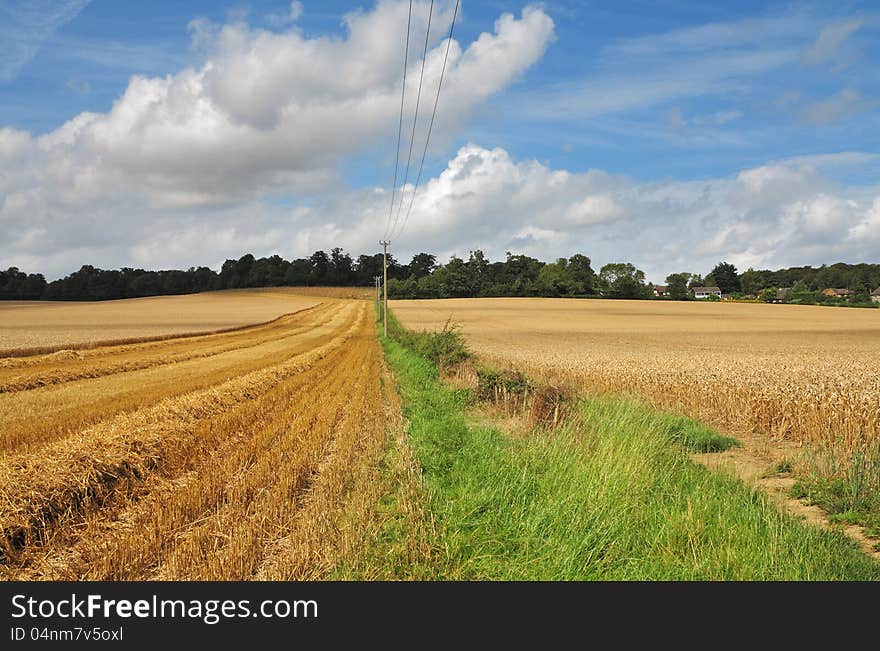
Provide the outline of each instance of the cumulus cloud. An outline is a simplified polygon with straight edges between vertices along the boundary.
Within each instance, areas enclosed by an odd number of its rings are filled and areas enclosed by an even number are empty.
[[[241,224],[256,223],[281,194],[302,198],[343,189],[338,170],[343,160],[389,138],[398,117],[402,78],[400,47],[406,28],[408,3],[382,0],[372,9],[345,16],[345,37],[307,37],[294,26],[279,32],[255,28],[239,20],[222,26],[199,20],[190,25],[195,45],[206,54],[204,64],[162,77],[134,76],[108,113],[81,113],[56,130],[40,137],[9,129],[0,130],[0,228],[11,235],[0,244],[1,259],[54,273],[70,270],[72,260],[126,264],[125,250],[135,243],[184,232],[227,233],[226,239],[193,239],[216,248],[217,256],[245,246]],[[528,7],[518,16],[502,14],[493,29],[467,45],[452,41],[439,111],[445,125],[462,121],[489,96],[514,81],[541,56],[553,36],[553,22],[540,8]],[[435,9],[431,41],[425,64],[424,87],[437,87],[453,7],[448,2]],[[178,262],[173,242],[159,247],[138,243],[138,257],[146,263],[152,250],[155,264]],[[425,29],[429,5],[418,1],[413,10],[413,31]],[[416,78],[420,61],[411,58],[407,83]],[[293,2],[288,18],[292,20],[301,7]],[[410,101],[405,109],[410,116],[416,107]],[[414,99],[414,85],[406,94]]]
[[[406,27],[406,3],[384,1],[371,10],[345,16],[345,37],[307,37],[293,24],[276,33],[237,22],[220,26],[202,21],[190,25],[195,44],[205,54],[204,64],[163,77],[135,76],[108,113],[83,113],[40,138],[16,129],[0,128],[0,226],[6,236],[0,243],[1,263],[57,276],[89,263],[110,266],[184,267],[194,264],[213,265],[246,252],[297,256],[339,245],[355,252],[372,251],[388,217],[389,188],[348,189],[339,178],[340,164],[379,142],[387,142],[396,130],[402,72],[398,45]],[[548,259],[581,251],[598,263],[631,260],[658,282],[673,270],[704,272],[723,258],[743,268],[875,259],[880,251],[880,187],[840,185],[829,172],[832,167],[873,165],[876,157],[855,151],[770,162],[729,176],[692,181],[638,181],[596,169],[570,171],[529,159],[516,159],[503,149],[471,144],[461,147],[440,172],[424,181],[414,199],[412,215],[392,246],[400,259],[426,249],[444,257],[480,247],[497,259],[510,249]],[[517,16],[506,14],[472,43],[452,42],[440,113],[444,126],[459,123],[491,95],[509,85],[540,58],[553,37],[553,22],[540,8],[530,7]],[[440,8],[425,65],[425,87],[435,87],[445,51],[451,4]],[[699,119],[716,126],[739,116],[729,111]],[[417,2],[414,20],[424,28],[428,6]],[[417,79],[420,62],[412,58],[407,79]],[[412,184],[403,193],[407,204],[413,192]]]
[[[597,264],[622,260],[633,261],[656,281],[662,281],[669,272],[685,270],[704,273],[725,258],[742,269],[876,259],[880,248],[880,187],[843,187],[834,182],[826,172],[844,165],[863,165],[874,157],[858,152],[790,159],[744,170],[734,176],[696,181],[642,182],[596,170],[575,173],[551,168],[534,160],[515,161],[506,150],[469,144],[461,148],[441,173],[419,190],[408,226],[394,242],[395,254],[404,257],[426,248],[445,257],[478,247],[494,258],[502,258],[507,250],[550,259],[579,251],[590,255]],[[309,229],[315,244],[341,243],[356,250],[371,250],[376,224],[387,209],[387,192],[374,188],[311,209],[311,218],[325,230]]]

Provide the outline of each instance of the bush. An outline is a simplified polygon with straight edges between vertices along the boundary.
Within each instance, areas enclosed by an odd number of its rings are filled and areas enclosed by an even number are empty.
[[[460,325],[452,323],[449,318],[441,330],[434,332],[412,332],[405,330],[393,316],[389,314],[388,331],[390,337],[411,351],[437,365],[441,371],[457,365],[471,358],[472,354],[467,345],[460,331]]]

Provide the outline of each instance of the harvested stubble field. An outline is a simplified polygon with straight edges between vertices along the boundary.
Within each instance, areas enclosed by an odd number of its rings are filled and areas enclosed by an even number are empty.
[[[82,349],[109,342],[121,344],[160,339],[183,334],[202,334],[233,329],[265,322],[315,305],[322,294],[319,288],[298,289],[230,290],[189,295],[156,297],[92,302],[0,301],[0,357],[37,354],[67,349]],[[340,297],[347,288],[332,288],[332,295]]]
[[[794,442],[810,452],[801,458],[811,471],[838,478],[877,495],[880,474],[880,312],[803,306],[724,303],[513,298],[394,301],[391,308],[405,327],[417,330],[440,328],[449,319],[461,325],[467,341],[484,360],[498,367],[513,367],[531,375],[572,384],[584,392],[635,396],[659,407],[682,412],[732,432]]]
[[[378,382],[386,373],[376,337],[372,306],[366,301],[336,298],[297,299],[292,291],[280,291],[269,297],[286,313],[294,305],[310,307],[257,326],[221,333],[0,360],[0,579],[275,579],[319,577],[327,572],[375,526],[368,512],[378,483],[372,480],[394,413],[390,382]],[[221,300],[242,300],[242,310],[230,310],[238,318],[268,292],[236,292]]]

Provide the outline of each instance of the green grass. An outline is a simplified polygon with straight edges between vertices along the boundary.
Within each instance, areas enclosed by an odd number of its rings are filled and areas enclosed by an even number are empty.
[[[405,518],[391,518],[370,554],[375,573],[384,578],[672,580],[709,579],[782,580],[846,579],[863,580],[880,579],[880,566],[862,553],[842,533],[817,530],[779,512],[766,498],[734,479],[713,473],[689,460],[687,451],[722,449],[733,441],[689,419],[662,414],[635,403],[608,399],[581,401],[567,427],[517,440],[493,428],[473,425],[468,419],[469,392],[451,388],[438,380],[437,366],[392,339],[382,339],[387,359],[396,377],[409,425],[409,441],[422,468],[425,508],[432,522],[429,555],[400,557],[409,532]],[[393,511],[393,494],[385,506]]]
[[[875,491],[854,494],[852,482],[841,478],[808,477],[798,481],[792,489],[792,496],[816,504],[830,514],[830,521],[848,525],[853,524],[862,526],[869,536],[880,537],[880,495]]]

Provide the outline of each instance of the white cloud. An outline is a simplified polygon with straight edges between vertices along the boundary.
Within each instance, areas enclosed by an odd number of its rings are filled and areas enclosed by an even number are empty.
[[[487,149],[471,144],[461,148],[444,170],[421,189],[408,225],[392,245],[396,256],[404,257],[421,250],[462,255],[478,247],[497,260],[508,250],[550,259],[583,251],[598,264],[629,259],[659,282],[670,272],[684,270],[705,273],[723,258],[741,267],[770,267],[850,261],[876,260],[880,252],[880,187],[840,187],[824,174],[824,169],[870,161],[871,156],[855,152],[791,159],[744,170],[735,176],[687,182],[669,181],[642,183],[596,170],[577,173],[553,169],[534,160],[514,161],[504,149]],[[364,192],[317,208],[316,215],[332,215],[333,230],[312,242],[341,243],[355,250],[372,250],[376,222],[387,209],[387,195],[382,192]]]
[[[874,200],[872,205],[868,211],[864,214],[863,218],[854,225],[849,232],[849,239],[855,242],[861,242],[873,247],[875,254],[880,248],[880,196]]]
[[[345,16],[345,37],[306,37],[294,26],[280,33],[254,28],[240,21],[220,26],[198,20],[190,25],[195,45],[206,54],[204,64],[162,77],[134,76],[108,113],[81,113],[54,131],[38,138],[10,129],[0,130],[0,226],[9,235],[0,244],[0,259],[57,274],[81,262],[115,265],[131,263],[129,256],[156,264],[190,264],[202,246],[213,263],[250,245],[264,247],[265,237],[249,237],[252,230],[270,234],[273,240],[304,225],[321,237],[329,231],[301,217],[299,224],[278,216],[277,201],[343,191],[338,169],[343,160],[391,137],[398,116],[402,74],[399,48],[406,26],[408,2],[382,0],[372,9]],[[470,45],[452,41],[439,113],[440,128],[465,120],[475,106],[516,79],[542,55],[553,34],[553,21],[539,8],[528,7],[518,16],[502,14],[491,33],[483,33]],[[437,87],[453,7],[448,1],[435,8],[431,41],[425,67],[424,88]],[[427,2],[414,4],[413,31],[425,28],[428,8]],[[408,84],[421,62],[410,59]],[[408,101],[407,112],[411,116],[415,103]]]
[[[573,225],[584,225],[601,223],[614,220],[621,216],[623,212],[620,206],[609,195],[588,195],[583,199],[572,204],[566,211],[566,220]]]
[[[496,260],[509,250],[549,259],[582,251],[592,257],[597,267],[609,261],[631,260],[657,282],[673,271],[689,270],[704,273],[723,258],[742,268],[875,260],[880,252],[880,187],[843,187],[824,176],[824,168],[873,160],[856,152],[792,159],[745,170],[734,176],[696,181],[638,182],[598,170],[575,172],[553,168],[533,160],[515,161],[505,150],[469,144],[460,149],[441,173],[426,182],[416,197],[413,212],[404,231],[393,240],[392,251],[400,259],[425,249],[445,257],[479,247]],[[9,262],[25,269],[73,269],[84,261],[166,267],[218,263],[224,258],[251,251],[258,255],[305,255],[318,248],[342,246],[356,253],[375,250],[376,235],[387,219],[388,191],[380,187],[329,194],[319,200],[290,207],[250,203],[218,207],[208,212],[185,210],[145,219],[150,212],[133,197],[123,207],[138,219],[119,221],[120,203],[107,212],[90,204],[90,217],[73,219],[44,205],[48,217],[16,233],[17,252]],[[0,154],[6,162],[29,152],[25,133],[0,131]],[[20,191],[6,198],[15,205],[0,210],[25,215],[40,205],[39,193]],[[87,245],[76,246],[81,230],[88,229]],[[80,183],[83,193],[90,187],[86,178]]]
[[[298,20],[303,12],[303,6],[301,2],[297,0],[293,0],[290,5],[286,14],[269,14],[265,17],[268,23],[276,27],[288,25]]]
[[[406,26],[406,3],[385,1],[370,11],[347,15],[345,37],[306,37],[294,26],[281,33],[257,29],[240,22],[224,25],[192,23],[193,42],[205,55],[205,64],[162,77],[135,76],[108,113],[82,113],[51,133],[36,138],[18,129],[0,129],[0,227],[7,236],[0,243],[2,264],[58,276],[86,263],[111,266],[185,267],[194,264],[214,265],[241,253],[305,255],[318,248],[343,246],[356,253],[375,250],[377,235],[385,227],[390,196],[387,188],[347,189],[337,176],[340,164],[379,141],[388,141],[396,129],[401,77],[398,46]],[[598,263],[630,259],[657,281],[673,270],[705,272],[722,258],[741,266],[777,266],[851,260],[876,260],[880,251],[880,187],[839,186],[828,173],[830,167],[868,168],[876,163],[875,154],[845,152],[769,162],[728,177],[690,181],[639,182],[599,170],[567,171],[533,160],[514,160],[506,150],[469,144],[459,149],[440,173],[421,184],[409,222],[392,247],[398,258],[426,249],[444,256],[480,247],[496,259],[509,249],[549,259],[582,251]],[[489,96],[512,83],[541,56],[553,36],[553,23],[544,12],[531,6],[518,17],[506,14],[471,44],[453,42],[439,115],[444,129],[460,123]],[[754,52],[709,53],[689,68],[657,72],[639,87],[614,85],[619,78],[598,80],[594,96],[578,95],[568,109],[580,117],[645,100],[653,101],[730,84],[742,70],[765,70],[796,58],[794,47]],[[425,88],[435,87],[443,57],[451,5],[441,8],[425,65]],[[687,122],[716,126],[738,117],[735,111],[719,111]],[[678,39],[693,50],[711,42],[711,32]],[[426,20],[427,5],[416,4],[415,23]],[[407,80],[417,78],[419,61],[412,59]]]

